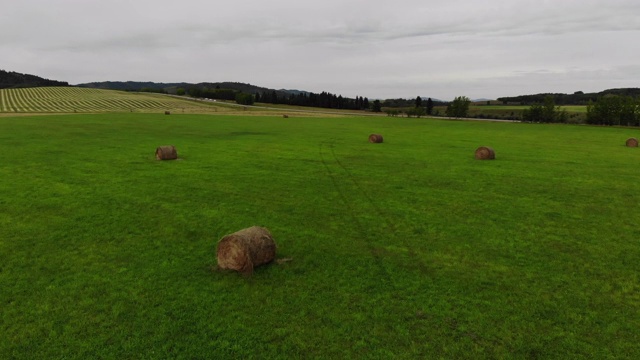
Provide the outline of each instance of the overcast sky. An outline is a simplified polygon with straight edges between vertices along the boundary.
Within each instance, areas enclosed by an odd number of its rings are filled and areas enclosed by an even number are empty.
[[[576,91],[592,92],[621,87],[640,87],[640,1],[636,0],[395,0],[328,0],[316,1],[294,0],[125,0],[0,0],[0,69],[32,74],[73,84],[97,81],[210,82],[227,81],[243,82],[276,89],[297,89],[318,92],[325,91],[349,97],[364,96],[371,98],[413,98],[419,95],[448,100],[461,95],[474,99],[548,92],[572,93]]]

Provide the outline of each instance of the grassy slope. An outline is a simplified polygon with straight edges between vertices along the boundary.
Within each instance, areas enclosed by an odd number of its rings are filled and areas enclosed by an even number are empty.
[[[277,117],[228,117],[125,114],[0,118],[0,137],[4,154],[0,167],[0,297],[3,309],[0,324],[0,357],[5,358],[212,358],[356,358],[500,358],[637,358],[640,354],[640,311],[638,203],[640,151],[622,146],[637,130],[605,128],[379,118],[284,119]],[[251,278],[213,271],[216,241],[225,234],[256,224],[270,227],[278,243],[280,257],[293,257],[293,262],[259,268]],[[176,144],[181,161],[157,162],[152,158],[156,145]],[[495,148],[497,161],[473,161],[473,150],[481,144]],[[366,143],[370,132],[383,133],[385,144]]]
[[[221,103],[214,104],[209,102],[186,100],[186,99],[151,93],[137,93],[98,89],[67,87],[43,87],[39,88],[0,89],[0,113],[62,113],[119,112],[161,112],[168,111],[180,113],[209,113],[226,112],[234,110]]]

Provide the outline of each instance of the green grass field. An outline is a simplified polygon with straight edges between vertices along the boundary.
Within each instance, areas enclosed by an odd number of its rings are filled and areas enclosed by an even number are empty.
[[[133,114],[115,114],[0,117],[0,136],[3,152],[0,171],[0,359],[167,359],[221,358],[256,359],[366,358],[431,359],[558,359],[562,358],[633,359],[640,357],[640,216],[637,209],[640,198],[640,149],[624,147],[625,139],[637,135],[637,129],[377,117],[288,118],[277,116],[237,116]],[[278,245],[278,257],[294,260],[257,268],[251,277],[215,270],[215,243],[226,234],[254,225],[268,226]],[[156,146],[175,144],[180,160],[155,161]],[[481,145],[495,149],[496,161],[474,161],[474,150]],[[383,133],[384,144],[367,143],[369,133]]]

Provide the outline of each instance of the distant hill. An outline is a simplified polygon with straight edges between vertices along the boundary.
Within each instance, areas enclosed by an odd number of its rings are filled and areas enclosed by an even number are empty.
[[[128,81],[124,82],[120,81],[104,81],[102,82],[93,82],[80,84],[76,85],[78,87],[100,89],[112,90],[129,91],[138,91],[145,89],[161,90],[183,86],[189,85],[185,83],[166,83],[144,82]]]
[[[156,92],[180,95],[188,95],[195,98],[205,99],[236,100],[243,94],[252,94],[251,101],[266,103],[350,110],[361,110],[370,109],[368,99],[360,96],[353,99],[326,92],[318,94],[306,91],[282,89],[278,90],[237,82],[206,82],[194,84],[190,83],[168,83],[136,82],[132,81],[122,82],[108,81],[78,84],[77,87],[143,92]]]
[[[424,102],[428,100],[430,97],[432,100],[432,102],[437,103],[447,103],[448,101],[440,99],[434,97],[426,96],[421,96],[422,101]]]
[[[285,96],[303,94],[309,94],[306,91],[282,89],[278,90],[257,86],[251,84],[238,82],[212,82],[190,83],[183,82],[177,83],[167,83],[145,82],[128,81],[124,82],[118,81],[105,81],[103,82],[96,82],[86,83],[75,85],[79,87],[116,90],[129,91],[139,91],[162,92],[172,94],[177,94],[177,89],[182,88],[186,90],[197,88],[203,90],[208,89],[213,90],[217,89],[232,90],[250,94],[261,93],[270,93],[274,91],[280,96]]]
[[[68,82],[64,82],[46,79],[33,75],[25,74],[14,72],[9,72],[4,70],[0,70],[0,89],[5,88],[19,88],[38,87],[61,86],[69,86]]]
[[[529,95],[524,95],[509,97],[503,97],[496,99],[506,104],[512,104],[529,105],[539,103],[543,103],[546,96],[552,96],[556,105],[585,105],[589,103],[589,101],[597,101],[598,98],[608,94],[623,95],[635,97],[640,97],[640,88],[620,88],[616,89],[610,89],[595,93],[584,93],[581,91],[574,92],[573,94],[551,93],[544,93]]]

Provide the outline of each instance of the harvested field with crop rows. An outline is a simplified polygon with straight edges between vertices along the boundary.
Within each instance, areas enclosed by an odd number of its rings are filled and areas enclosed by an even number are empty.
[[[34,88],[0,89],[0,113],[81,113],[104,112],[162,112],[166,111],[178,113],[211,113],[229,111],[226,107],[202,101],[187,100],[162,94],[146,93],[136,93],[108,90],[71,87],[40,87]]]

